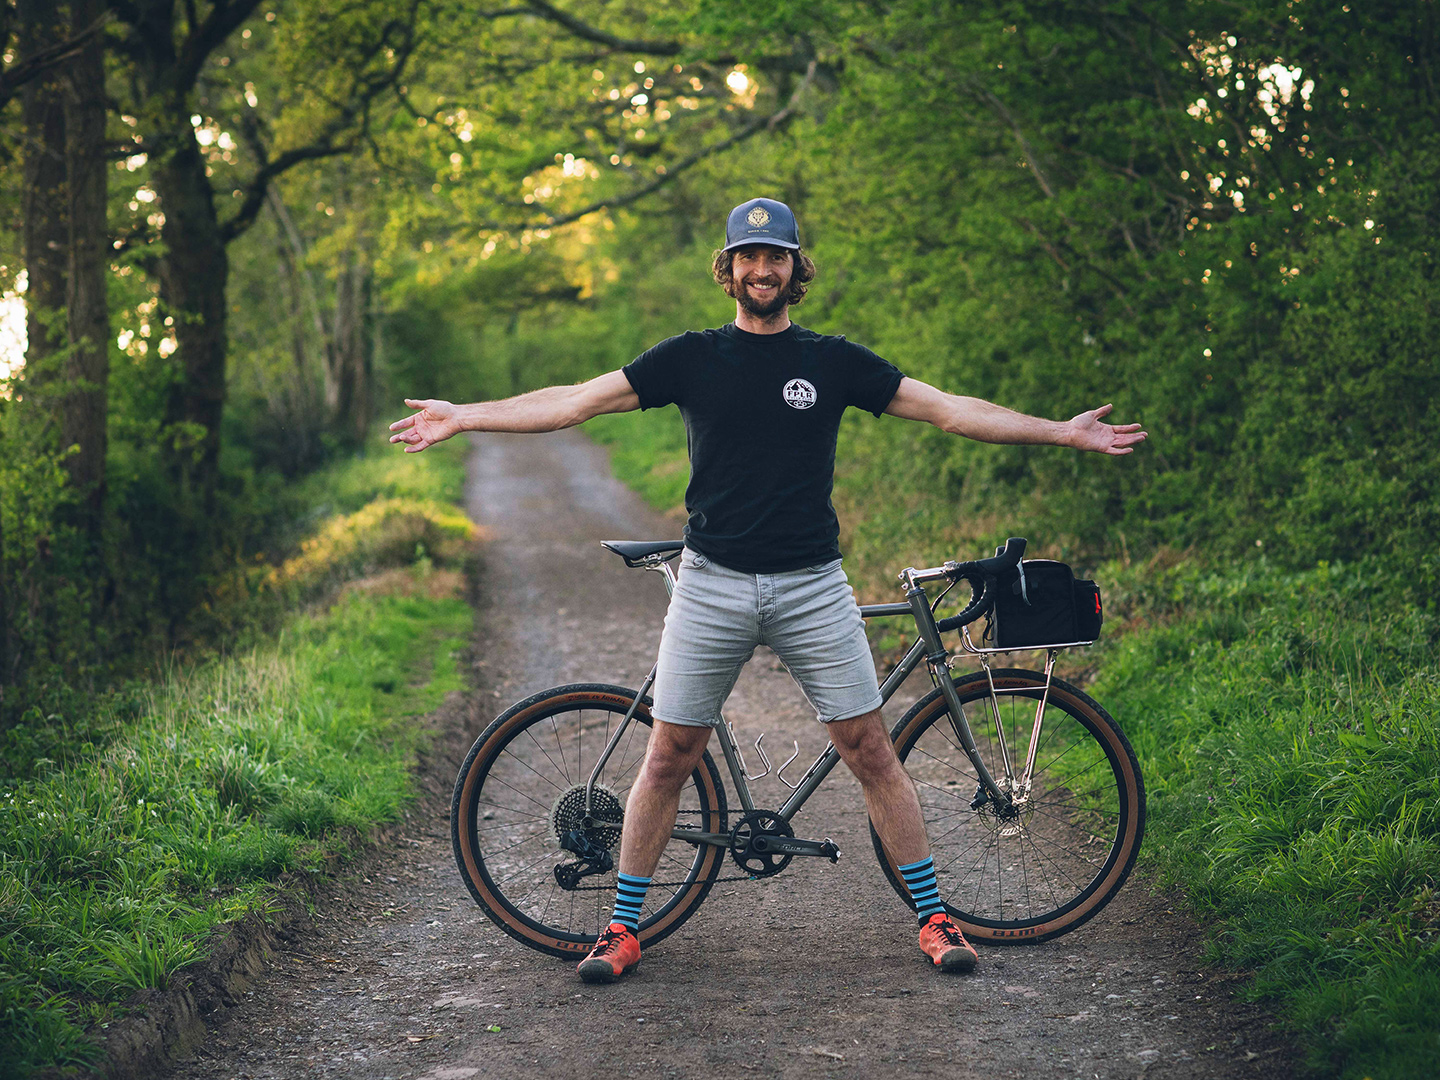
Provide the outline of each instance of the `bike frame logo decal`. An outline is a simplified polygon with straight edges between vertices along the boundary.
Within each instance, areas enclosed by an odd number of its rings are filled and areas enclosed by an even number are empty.
[[[817,395],[815,387],[807,381],[802,379],[793,379],[784,386],[783,396],[787,404],[796,409],[802,410],[810,408],[816,403]]]

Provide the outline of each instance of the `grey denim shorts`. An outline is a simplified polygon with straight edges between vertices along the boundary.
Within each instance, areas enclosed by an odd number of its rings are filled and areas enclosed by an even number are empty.
[[[855,717],[881,707],[877,678],[859,610],[840,560],[780,574],[748,574],[720,566],[687,547],[682,555],[677,584],[665,620],[658,661],[652,715],[670,723],[694,726],[714,726],[744,664],[761,643],[772,649],[798,683],[822,723]]]

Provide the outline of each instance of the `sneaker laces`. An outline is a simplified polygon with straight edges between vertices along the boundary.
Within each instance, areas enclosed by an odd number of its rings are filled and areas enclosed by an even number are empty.
[[[618,948],[620,943],[626,935],[630,933],[628,927],[620,930],[607,929],[600,937],[591,953],[591,957],[601,957]]]
[[[932,928],[950,945],[962,946],[967,944],[958,927],[947,917],[942,920],[931,923]]]

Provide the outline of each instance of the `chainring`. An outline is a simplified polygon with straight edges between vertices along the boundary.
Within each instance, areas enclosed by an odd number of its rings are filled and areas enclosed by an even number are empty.
[[[772,876],[783,870],[793,858],[793,854],[762,850],[765,837],[792,837],[794,833],[788,822],[773,812],[758,810],[744,814],[731,831],[729,849],[734,861],[751,876],[756,878]]]
[[[620,825],[591,826],[582,830],[582,823],[585,819],[586,785],[582,784],[571,787],[558,797],[552,807],[550,817],[553,834],[563,849],[567,850],[566,841],[573,831],[580,830],[594,850],[612,851],[618,844],[622,830]],[[615,792],[597,783],[592,790],[590,818],[599,820],[619,822],[623,820],[623,807]]]

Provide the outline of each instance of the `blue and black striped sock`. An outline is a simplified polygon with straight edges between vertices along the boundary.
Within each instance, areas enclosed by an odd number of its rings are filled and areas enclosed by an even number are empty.
[[[619,873],[617,877],[617,896],[611,921],[621,923],[634,931],[638,932],[641,910],[647,891],[652,879]]]
[[[919,921],[922,925],[934,914],[945,912],[945,906],[939,897],[938,885],[932,858],[927,856],[924,860],[899,866],[898,869],[916,905]]]

